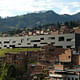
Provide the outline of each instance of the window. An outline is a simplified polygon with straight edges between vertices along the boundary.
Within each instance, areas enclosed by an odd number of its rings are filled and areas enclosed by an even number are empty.
[[[40,40],[44,40],[43,36],[41,39],[40,37]]]
[[[71,45],[70,45],[68,46],[67,47],[67,48],[71,48]]]
[[[4,43],[9,43],[9,41],[4,41]]]
[[[55,44],[55,42],[51,42],[51,44]]]
[[[71,41],[73,39],[67,39],[67,41]]]
[[[21,39],[21,44],[24,40],[25,39]]]
[[[37,48],[37,44],[34,44],[34,48]]]
[[[74,80],[73,76],[72,79],[73,80]]]
[[[7,45],[4,45],[4,47],[7,47]]]
[[[63,48],[63,46],[56,46],[56,48]]]
[[[68,56],[68,58],[71,58],[71,56]]]
[[[21,43],[18,43],[18,45],[21,45]]]
[[[16,43],[16,41],[13,41],[13,43]]]
[[[70,80],[70,78],[67,79]]]
[[[31,42],[40,42],[40,40],[31,40]]]
[[[64,41],[64,37],[59,37],[59,41]]]
[[[27,45],[30,45],[32,43],[27,43]]]
[[[55,37],[49,37],[49,39],[55,39]]]
[[[10,45],[10,47],[15,48],[15,45]]]
[[[27,38],[28,41],[30,38]]]
[[[78,78],[75,78],[75,80],[78,80]]]

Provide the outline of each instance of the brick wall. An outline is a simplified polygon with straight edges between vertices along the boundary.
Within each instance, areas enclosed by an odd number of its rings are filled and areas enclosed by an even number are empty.
[[[71,50],[65,50],[65,52],[64,53],[59,55],[59,62],[71,62],[72,54]]]

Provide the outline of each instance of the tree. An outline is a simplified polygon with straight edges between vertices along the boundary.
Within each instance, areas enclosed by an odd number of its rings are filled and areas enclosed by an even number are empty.
[[[10,77],[15,78],[16,76],[16,69],[14,65],[10,65],[8,68],[8,72],[7,73],[8,77]]]
[[[4,63],[1,68],[1,71],[0,80],[8,80],[7,74],[8,70],[8,66],[7,63]]]
[[[13,76],[12,78],[12,74],[14,70],[8,68],[12,67],[7,64],[9,63],[4,63],[1,68],[1,71],[0,80],[16,80]]]

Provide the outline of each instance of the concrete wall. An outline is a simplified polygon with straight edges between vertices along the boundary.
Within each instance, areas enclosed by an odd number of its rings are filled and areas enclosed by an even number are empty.
[[[65,48],[75,48],[75,33],[70,33],[72,34],[68,34],[54,35],[40,35],[32,36],[18,37],[0,37],[0,48],[6,48],[19,47],[41,47],[41,46],[53,43],[54,46]]]

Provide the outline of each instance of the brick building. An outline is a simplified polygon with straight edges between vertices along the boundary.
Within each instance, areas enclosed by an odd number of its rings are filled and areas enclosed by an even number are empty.
[[[20,67],[24,66],[26,60],[24,59],[26,59],[25,54],[25,52],[21,52],[15,53],[17,52],[12,52],[10,53],[5,53],[5,61],[9,64],[14,64]]]

